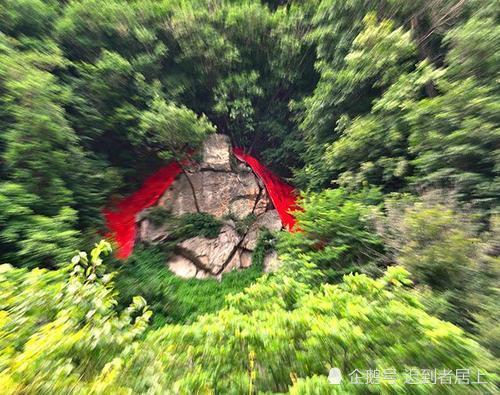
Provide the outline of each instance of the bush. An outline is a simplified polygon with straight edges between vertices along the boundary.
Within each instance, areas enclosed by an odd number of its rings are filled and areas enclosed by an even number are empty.
[[[156,206],[146,210],[145,219],[149,220],[155,227],[164,226],[171,231],[170,239],[174,239],[179,241],[198,236],[210,238],[217,237],[223,224],[219,219],[208,213],[186,213],[179,216],[175,216],[162,206]]]
[[[494,235],[480,234],[481,224],[476,220],[473,213],[461,210],[450,195],[443,191],[435,191],[424,195],[418,199],[394,198],[386,200],[386,215],[383,226],[379,227],[392,261],[405,267],[410,271],[423,297],[429,311],[472,332],[476,332],[476,315],[484,313],[485,305],[490,304],[489,300],[496,293],[491,290],[497,276],[498,258],[490,257],[487,250]]]
[[[164,227],[168,232],[168,236],[166,240],[162,242],[161,247],[164,253],[170,254],[175,248],[177,244],[187,239],[199,236],[209,238],[217,238],[224,223],[209,213],[186,213],[179,216],[175,216],[162,207],[154,207],[147,210],[145,217],[148,220],[156,227]]]
[[[300,231],[293,233],[281,233],[278,245],[279,252],[288,254],[297,259],[306,254],[314,264],[325,273],[330,280],[339,280],[343,274],[352,272],[368,270],[368,265],[382,254],[383,248],[381,238],[372,230],[371,219],[377,203],[381,202],[381,194],[376,190],[367,190],[354,194],[350,194],[345,190],[340,188],[333,190],[325,190],[319,193],[310,193],[305,195],[300,203],[303,210],[295,213]]]
[[[408,273],[400,267],[390,267],[383,277],[376,280],[363,275],[348,275],[340,285],[323,285],[317,290],[299,273],[291,272],[287,261],[278,273],[264,276],[243,292],[226,297],[226,306],[216,313],[205,314],[190,324],[167,325],[142,337],[151,313],[142,297],[135,297],[131,306],[119,313],[111,274],[105,272],[101,255],[110,251],[109,244],[101,242],[91,254],[79,253],[66,268],[55,271],[14,269],[5,265],[0,267],[0,388],[3,393],[253,393],[261,392],[327,393],[326,376],[331,367],[340,367],[345,374],[356,369],[396,369],[444,367],[451,370],[465,367],[494,373],[495,367],[489,354],[454,325],[439,320],[426,313],[409,286]],[[383,383],[378,386],[353,385],[345,381],[334,389],[340,393],[365,393],[372,391],[421,394],[436,393],[494,393],[495,376],[490,373],[482,377],[487,385],[420,385],[404,386],[402,374],[393,384]],[[207,296],[210,282],[198,282],[205,288],[199,300]],[[306,271],[315,271],[311,265]]]
[[[249,230],[251,225],[256,221],[257,217],[255,214],[252,213],[248,215],[241,219],[233,218],[232,219],[235,223],[235,228],[237,232],[241,235],[245,235]]]
[[[158,227],[163,225],[167,223],[171,218],[172,217],[169,211],[163,207],[161,206],[155,206],[146,210],[145,217],[145,219],[149,220],[153,225]]]
[[[119,387],[114,381],[114,373],[126,359],[126,355],[137,346],[137,341],[146,328],[151,314],[143,297],[134,297],[131,305],[119,313],[116,309],[115,293],[111,274],[105,272],[101,256],[109,253],[111,249],[108,243],[100,242],[89,255],[83,252],[73,258],[71,263],[59,270],[52,271],[37,269],[30,271],[13,268],[7,265],[0,265],[0,392],[4,394],[35,393],[105,393]]]
[[[198,236],[209,238],[216,238],[219,234],[222,226],[222,222],[212,215],[208,213],[186,213],[179,217],[175,227],[173,227],[173,237],[177,239],[185,239]]]
[[[258,237],[255,248],[252,254],[252,265],[256,265],[259,267],[263,267],[265,257],[267,253],[275,249],[276,239],[276,235],[267,229],[262,229]]]
[[[405,386],[402,372],[412,367],[445,367],[455,369],[470,366],[486,370],[494,368],[487,353],[474,341],[466,338],[460,329],[427,314],[420,303],[405,286],[409,283],[406,270],[393,266],[378,281],[363,275],[348,275],[340,285],[324,285],[315,290],[305,283],[283,272],[263,278],[243,292],[228,298],[228,306],[217,313],[203,316],[191,325],[168,326],[149,334],[146,343],[148,347],[136,355],[139,361],[146,355],[153,361],[160,361],[162,368],[156,374],[166,388],[173,388],[180,393],[312,393],[329,393],[326,378],[331,367],[340,367],[345,375],[355,369],[397,369],[400,374],[394,384],[383,383],[379,386],[351,385],[346,378],[336,390],[340,393],[362,393],[375,392],[424,394],[433,393],[467,393],[476,392],[492,393],[494,388],[487,386],[469,386],[419,385]],[[493,375],[482,379],[492,382]],[[313,383],[321,385],[313,391]],[[304,383],[310,383],[306,392]]]

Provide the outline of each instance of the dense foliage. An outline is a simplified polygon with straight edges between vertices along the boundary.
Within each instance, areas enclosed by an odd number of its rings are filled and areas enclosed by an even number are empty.
[[[143,298],[135,297],[131,306],[118,313],[115,307],[117,295],[113,285],[113,274],[105,272],[101,254],[109,251],[108,243],[100,243],[90,254],[78,253],[70,264],[56,271],[16,269],[3,265],[0,272],[1,311],[0,332],[1,365],[0,384],[3,393],[52,392],[97,393],[147,392],[154,393],[251,393],[258,391],[301,393],[327,393],[332,389],[325,378],[330,366],[342,366],[347,372],[361,367],[394,368],[403,369],[415,366],[446,366],[449,370],[469,366],[493,369],[491,356],[474,341],[466,338],[460,329],[425,313],[419,301],[408,289],[408,273],[400,267],[391,267],[378,281],[363,275],[346,275],[341,285],[324,285],[316,289],[309,283],[315,272],[313,267],[289,273],[282,271],[271,277],[264,277],[245,291],[226,298],[226,306],[217,313],[205,315],[192,324],[164,326],[141,337],[151,313]],[[495,391],[491,385],[449,387],[442,385],[423,384],[412,386],[414,393],[466,393]],[[370,386],[345,383],[334,389],[340,393],[364,393]],[[383,383],[381,388],[397,392],[404,389],[403,376],[393,383]],[[491,373],[482,379],[493,379]]]
[[[462,200],[467,200],[486,210],[498,206],[498,155],[499,137],[497,68],[490,66],[498,63],[498,47],[500,43],[497,8],[489,1],[456,2],[452,1],[413,2],[410,10],[403,7],[390,7],[390,2],[371,2],[355,1],[345,8],[358,13],[372,11],[342,32],[335,31],[342,24],[331,24],[329,18],[352,21],[353,17],[340,7],[330,7],[324,2],[318,29],[311,34],[318,43],[317,65],[321,75],[313,95],[304,101],[305,111],[301,127],[305,134],[308,150],[306,166],[297,173],[303,184],[313,187],[334,183],[354,187],[367,183],[383,187],[387,191],[415,188],[446,187],[456,189]],[[384,19],[391,14],[392,20]]]
[[[489,232],[480,232],[481,225],[474,217],[473,213],[464,211],[452,203],[457,198],[449,195],[440,195],[429,193],[416,201],[411,197],[400,196],[386,199],[386,216],[379,220],[379,233],[384,240],[389,261],[406,267],[413,275],[418,289],[424,293],[428,310],[440,317],[461,326],[470,332],[479,335],[479,341],[489,344],[489,348],[498,356],[498,348],[492,344],[499,344],[498,324],[499,319],[498,286],[500,259],[497,248],[499,239],[498,216],[492,218]]]
[[[153,327],[159,327],[167,323],[179,323],[192,322],[196,318],[201,315],[218,311],[223,307],[226,295],[238,292],[250,285],[262,275],[262,263],[255,259],[253,265],[247,270],[230,272],[222,275],[222,280],[210,279],[202,281],[194,279],[185,280],[176,276],[165,266],[166,252],[158,247],[138,248],[126,264],[121,263],[117,265],[116,287],[120,292],[118,299],[120,308],[127,306],[135,295],[140,295],[148,301],[150,308],[153,313],[152,323]]]
[[[498,1],[491,0],[0,0],[0,393],[105,393],[290,393],[294,394],[367,393],[496,393],[499,387],[500,327],[500,224],[498,208],[500,193],[500,30]],[[162,248],[141,245],[126,262],[105,258],[112,248],[103,240],[102,207],[136,188],[144,178],[170,160],[197,160],[197,150],[210,133],[221,133],[300,188],[302,209],[297,212],[297,233],[261,233],[251,268],[226,274],[219,280],[181,280],[166,268],[165,259],[178,241],[197,235],[215,237],[222,222],[201,212],[174,217],[158,208],[145,213],[155,225],[172,227],[171,241]],[[405,384],[403,375],[371,385],[328,384],[328,370],[338,366],[344,375],[355,369],[443,369],[463,369],[482,372],[487,385]],[[264,273],[264,257],[276,248],[283,264],[277,274]],[[254,216],[235,221],[237,231],[245,234]],[[75,252],[95,246],[90,254]]]
[[[143,216],[149,220],[154,227],[164,227],[169,230],[169,234],[168,238],[174,241],[181,241],[192,237],[199,236],[209,238],[214,238],[218,235],[223,223],[211,214],[202,212],[192,213],[185,213],[179,216],[174,216],[166,209],[160,206],[156,206],[144,211]]]
[[[331,279],[355,271],[369,271],[373,261],[379,257],[383,251],[382,240],[374,231],[371,218],[374,214],[375,206],[382,198],[380,193],[376,190],[365,190],[355,194],[349,194],[345,189],[327,190],[320,193],[308,195],[299,202],[303,210],[296,213],[300,231],[293,233],[283,233],[280,238],[279,249],[294,259],[299,259],[305,255]]]
[[[1,205],[0,255],[4,261],[53,266],[70,255],[75,242],[92,243],[100,226],[99,211],[110,194],[127,192],[163,161],[194,150],[208,133],[216,131],[229,135],[234,143],[257,155],[284,176],[293,174],[297,186],[315,189],[339,184],[354,189],[369,183],[385,191],[417,191],[428,187],[454,188],[462,201],[469,201],[488,214],[497,207],[499,194],[498,165],[499,152],[498,49],[500,42],[497,6],[490,0],[377,1],[320,0],[263,2],[255,0],[167,0],[159,1],[90,0],[68,1],[0,1],[2,24],[0,38],[0,155]]]

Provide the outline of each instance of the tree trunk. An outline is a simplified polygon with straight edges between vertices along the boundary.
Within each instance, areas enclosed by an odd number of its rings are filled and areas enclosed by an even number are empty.
[[[201,212],[199,206],[193,183],[192,182],[188,174],[185,169],[181,164],[180,166],[181,168],[183,173],[185,176],[190,186],[192,193],[194,201],[195,206],[198,213],[200,213]]]
[[[431,54],[427,46],[426,38],[427,39],[428,33],[424,32],[424,37],[421,36],[423,35],[420,31],[419,21],[417,16],[414,16],[410,22],[414,37],[417,43],[417,48],[420,61],[427,59],[432,63]],[[431,98],[437,96],[437,91],[433,81],[431,80],[424,85],[424,88],[427,96]]]

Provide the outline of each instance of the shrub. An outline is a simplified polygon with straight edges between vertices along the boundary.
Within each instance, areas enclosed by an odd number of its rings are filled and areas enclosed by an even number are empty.
[[[300,203],[303,210],[295,213],[300,231],[293,233],[281,233],[278,245],[280,252],[289,254],[298,260],[301,255],[306,255],[332,280],[339,280],[343,274],[358,271],[366,270],[368,265],[382,253],[382,240],[373,230],[371,224],[371,217],[377,203],[381,201],[381,194],[376,190],[365,190],[356,194],[350,194],[345,190],[340,188],[333,190],[325,190],[319,193],[306,194]]]
[[[282,393],[329,393],[326,378],[331,367],[340,367],[345,375],[355,369],[397,369],[400,374],[394,384],[383,383],[378,386],[352,385],[346,379],[336,390],[340,393],[362,393],[375,392],[423,394],[434,393],[450,393],[493,392],[491,385],[472,386],[419,385],[405,386],[402,372],[410,368],[446,367],[454,370],[466,366],[483,370],[494,369],[488,355],[477,343],[467,338],[459,328],[429,315],[408,288],[408,273],[400,267],[391,267],[382,278],[375,280],[363,275],[346,275],[342,284],[322,286],[316,290],[284,272],[264,277],[242,293],[228,297],[228,306],[217,313],[203,316],[190,325],[168,326],[150,333],[146,341],[147,346],[136,357],[140,362],[145,354],[153,361],[161,361],[161,370],[156,373],[166,388],[173,388],[180,393]],[[493,375],[482,378],[491,383]],[[313,383],[322,384],[313,392]]]
[[[237,232],[241,235],[245,235],[249,230],[251,225],[256,221],[257,217],[255,214],[252,213],[248,215],[241,219],[233,219],[235,223],[235,228]]]
[[[212,215],[210,213],[187,213],[180,216],[177,221],[174,222],[173,233],[173,237],[177,239],[185,239],[198,236],[209,238],[216,238],[219,234],[220,230],[222,226],[222,222]]]
[[[153,225],[158,227],[163,225],[167,223],[171,219],[172,215],[171,214],[168,210],[161,206],[155,206],[148,209],[147,210],[145,214],[145,219],[149,220]]]
[[[492,297],[492,285],[498,276],[495,272],[495,258],[487,254],[488,239],[495,236],[479,233],[481,225],[476,221],[473,213],[461,210],[450,195],[443,191],[436,191],[424,195],[417,200],[395,197],[386,201],[386,215],[383,226],[379,227],[392,261],[405,267],[411,272],[429,311],[470,331],[475,332],[476,314],[484,314],[485,305],[489,304],[488,299]]]
[[[264,263],[264,259],[267,253],[275,248],[276,239],[276,235],[267,229],[263,229],[259,234],[256,244],[255,248],[252,254],[252,265],[256,265],[262,268]]]
[[[108,243],[100,243],[89,256],[80,252],[67,267],[56,271],[15,269],[8,266],[0,266],[0,386],[2,393],[255,393],[260,392],[327,393],[326,376],[331,367],[340,367],[345,374],[356,369],[396,369],[444,367],[451,370],[465,368],[494,372],[495,367],[489,354],[454,325],[442,321],[427,314],[409,286],[408,273],[400,267],[390,267],[383,277],[375,280],[363,275],[347,275],[342,283],[314,288],[299,273],[291,272],[287,262],[276,274],[264,276],[243,292],[226,297],[226,306],[219,311],[201,316],[190,324],[167,325],[142,337],[151,313],[142,297],[134,297],[132,305],[121,312],[117,310],[112,275],[106,272],[101,256],[110,250]],[[486,385],[404,385],[402,375],[392,384],[382,382],[379,386],[353,385],[345,380],[334,390],[340,393],[364,393],[375,391],[390,393],[495,393],[495,375],[488,373],[482,377]],[[315,271],[310,265],[307,271]]]
[[[101,256],[109,253],[111,249],[109,243],[101,242],[92,251],[89,256],[82,251],[73,258],[71,263],[59,270],[50,271],[41,269],[26,270],[12,268],[5,264],[0,267],[0,392],[5,394],[22,393],[102,393],[119,389],[119,385],[113,380],[116,371],[123,363],[128,353],[136,347],[137,341],[147,326],[151,313],[142,297],[134,297],[131,305],[119,313],[116,309],[115,293],[111,274],[105,272]]]

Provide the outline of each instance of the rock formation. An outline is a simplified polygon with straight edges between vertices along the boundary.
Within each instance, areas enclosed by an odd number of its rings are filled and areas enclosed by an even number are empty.
[[[175,253],[167,263],[170,269],[179,276],[186,278],[199,278],[218,277],[222,274],[232,270],[249,267],[252,263],[252,252],[256,246],[261,229],[276,231],[282,228],[280,217],[274,208],[262,183],[249,166],[237,159],[232,153],[228,137],[216,134],[210,137],[203,146],[201,162],[186,166],[186,174],[180,174],[159,200],[157,205],[163,208],[173,216],[180,216],[187,213],[197,213],[197,205],[201,212],[208,213],[223,222],[219,234],[214,238],[196,236],[179,242],[175,248]],[[155,225],[148,217],[146,212],[138,216],[138,240],[149,244],[160,244],[168,240],[172,230],[164,225]],[[276,253],[271,253],[264,259],[266,271],[275,269],[277,265]],[[237,227],[236,222],[252,220],[243,231]]]

